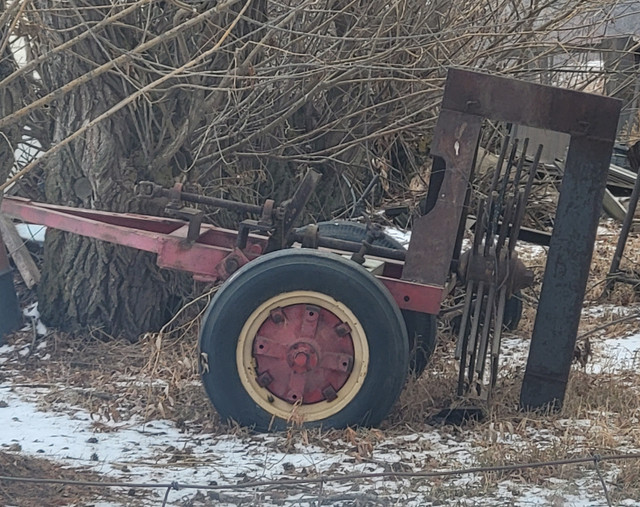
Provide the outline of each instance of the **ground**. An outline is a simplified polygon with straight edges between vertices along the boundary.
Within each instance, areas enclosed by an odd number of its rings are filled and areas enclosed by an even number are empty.
[[[526,292],[527,303],[521,328],[504,338],[500,379],[487,418],[461,426],[435,426],[431,417],[442,408],[456,402],[453,341],[444,328],[440,330],[440,343],[429,369],[419,380],[411,380],[382,428],[326,431],[293,428],[284,433],[264,435],[219,423],[198,380],[196,358],[198,320],[212,293],[208,292],[187,308],[161,333],[145,336],[139,342],[103,341],[100,333],[70,336],[39,326],[35,307],[29,307],[28,327],[8,337],[0,352],[0,505],[93,505],[98,506],[143,505],[203,506],[208,505],[544,505],[565,506],[640,505],[640,460],[630,459],[501,471],[487,471],[441,477],[424,476],[432,472],[590,457],[640,453],[640,346],[638,297],[632,286],[619,286],[607,300],[598,300],[617,237],[617,226],[605,221],[599,229],[596,255],[581,324],[580,352],[573,368],[565,406],[559,414],[533,414],[518,412],[517,403],[535,312],[533,303],[539,288]],[[522,257],[540,274],[545,261],[543,248],[523,246]],[[76,483],[69,485],[14,482],[5,477],[62,478]],[[637,237],[627,248],[631,255],[640,251]],[[86,486],[96,482],[118,483],[120,487]],[[29,291],[20,290],[23,301],[29,302]]]

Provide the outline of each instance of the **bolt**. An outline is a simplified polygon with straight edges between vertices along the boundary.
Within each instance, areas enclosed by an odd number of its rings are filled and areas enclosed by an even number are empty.
[[[238,270],[239,266],[238,260],[233,257],[231,257],[225,260],[225,268],[227,272],[227,273],[231,274]]]
[[[285,321],[285,316],[281,308],[276,308],[270,312],[270,317],[272,321],[276,324],[279,324]]]
[[[337,393],[334,388],[330,385],[321,391],[323,395],[327,401],[332,401],[336,399],[337,397]]]
[[[339,337],[343,337],[350,333],[351,332],[351,328],[348,324],[343,322],[335,326],[334,331]]]
[[[295,355],[294,359],[294,363],[298,366],[304,366],[308,363],[308,358],[306,354],[301,352]]]
[[[269,373],[268,371],[263,373],[256,378],[257,382],[261,387],[265,387],[272,383],[274,379],[273,378]]]
[[[318,317],[320,313],[321,309],[319,307],[312,305],[306,305],[306,309],[307,315],[309,318],[314,319]]]

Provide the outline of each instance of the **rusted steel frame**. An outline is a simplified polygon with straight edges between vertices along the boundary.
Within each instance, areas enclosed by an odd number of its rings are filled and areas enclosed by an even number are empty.
[[[434,205],[427,213],[414,221],[411,238],[406,257],[402,279],[435,286],[444,286],[448,277],[456,243],[457,235],[462,215],[469,180],[483,118],[442,108],[439,116],[431,149],[432,155],[444,161],[445,165],[444,174],[432,174],[432,182],[442,177]],[[449,79],[445,88],[445,97],[448,92]]]
[[[426,285],[382,276],[376,277],[385,285],[400,308],[410,310],[437,315],[439,313],[441,301],[444,295],[444,287]]]
[[[606,179],[609,160],[615,137],[621,102],[615,99],[464,71],[452,69],[449,74],[442,108],[508,122],[567,133],[571,135],[571,139],[543,285],[520,402],[523,407],[533,408],[547,406],[560,407],[563,401],[569,374]]]
[[[435,206],[415,223],[402,278],[441,286],[446,279],[453,254],[456,232],[462,212],[463,201],[481,121],[485,118],[571,134],[571,138],[543,284],[520,401],[525,408],[560,407],[564,399],[593,249],[603,194],[621,106],[621,100],[457,69],[449,69],[441,111],[434,136],[433,155],[445,160],[446,168]]]
[[[151,244],[146,247],[136,244],[135,240],[138,236],[152,240],[163,235],[172,235],[182,239],[187,239],[188,224],[183,220],[131,213],[116,213],[40,203],[17,197],[5,197],[0,208],[6,214],[31,223],[35,223],[99,239],[110,241],[102,235],[103,231],[111,230],[115,233],[129,233],[129,240],[135,244],[124,243],[118,240],[112,242],[143,250],[156,252],[156,248]],[[204,224],[196,243],[212,246],[217,246],[231,250],[235,245],[237,232]],[[256,249],[251,245],[266,245],[266,238],[250,235],[248,247]],[[118,228],[112,229],[104,226],[113,226]]]
[[[569,148],[543,282],[519,404],[526,408],[537,408],[548,407],[559,409],[563,402],[573,357],[582,307],[607,177],[607,172],[616,131],[616,126],[612,125],[610,141],[572,135]],[[602,111],[611,113],[606,106],[611,99],[603,99]]]
[[[158,254],[157,263],[160,267],[189,271],[198,279],[212,281],[221,278],[218,266],[225,258],[234,253],[234,248],[236,233],[211,226],[203,226],[204,231],[198,241],[193,243],[187,241],[188,226],[185,222],[143,215],[113,213],[34,203],[24,199],[8,197],[2,201],[2,211],[9,215],[26,221],[85,236]],[[244,255],[250,260],[258,256],[263,250],[266,244],[266,238],[251,237]]]

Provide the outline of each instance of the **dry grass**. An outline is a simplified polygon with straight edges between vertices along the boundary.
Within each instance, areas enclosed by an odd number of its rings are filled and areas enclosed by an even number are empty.
[[[147,495],[146,491],[136,491],[124,492],[107,488],[99,488],[74,485],[42,484],[29,484],[0,480],[0,504],[5,505],[18,505],[22,507],[40,507],[44,505],[51,507],[74,505],[90,505],[94,502],[98,501],[131,506],[140,505],[139,500]],[[72,469],[55,464],[48,460],[23,456],[13,453],[7,453],[0,451],[0,470],[3,475],[15,477],[46,477],[76,481],[100,481],[105,478],[96,473],[78,468]]]
[[[47,407],[64,409],[65,404],[85,406],[90,411],[101,431],[113,430],[112,424],[132,417],[169,418],[194,430],[217,434],[230,432],[247,438],[251,435],[246,429],[221,424],[199,382],[197,359],[197,334],[201,317],[212,293],[208,293],[185,309],[160,333],[145,336],[139,343],[116,340],[103,341],[95,334],[83,340],[61,333],[51,333],[41,344],[28,332],[15,333],[7,341],[16,348],[9,361],[18,378],[13,383],[51,386],[50,393],[42,400]],[[469,442],[475,450],[474,464],[484,466],[554,460],[599,453],[603,455],[640,450],[640,376],[636,371],[590,374],[578,363],[573,368],[563,409],[560,413],[537,414],[519,412],[518,401],[524,364],[509,360],[504,366],[485,420],[462,427],[442,427],[437,430],[443,439]],[[426,374],[417,380],[410,380],[391,414],[380,429],[321,430],[293,427],[270,444],[274,451],[289,452],[303,446],[345,453],[345,463],[373,463],[391,471],[458,467],[444,458],[433,458],[429,463],[412,461],[390,464],[375,458],[391,439],[418,432],[433,432],[429,418],[442,408],[467,403],[455,397],[457,365],[452,359],[456,339],[441,328],[439,344]],[[606,274],[615,243],[615,229],[607,225],[600,235],[590,280],[589,305],[599,304],[602,311],[585,314],[579,331],[584,333],[617,319],[621,310],[615,305],[638,303],[637,294],[624,285],[618,285],[608,300],[597,302],[600,294],[594,287]],[[430,495],[442,501],[494,491],[507,474],[487,474],[479,479],[462,485],[444,481],[429,481]],[[602,464],[615,499],[640,498],[638,462]],[[572,479],[593,472],[593,467],[567,466],[526,470],[508,477],[517,484],[549,485],[551,480]],[[628,321],[592,334],[589,339],[595,344],[605,336],[620,336],[637,331],[638,321]],[[535,308],[527,303],[518,336],[530,336],[535,316]],[[430,440],[417,438],[413,450],[430,450]],[[633,237],[627,249],[634,260],[640,240]],[[540,287],[533,287],[525,296],[534,301]],[[294,471],[306,477],[318,473],[311,469]],[[543,266],[542,260],[533,258],[527,263]]]

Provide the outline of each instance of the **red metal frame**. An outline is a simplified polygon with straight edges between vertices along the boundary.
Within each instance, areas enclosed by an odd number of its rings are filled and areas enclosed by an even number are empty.
[[[198,239],[193,242],[187,240],[188,223],[180,220],[138,214],[97,211],[40,203],[17,197],[4,197],[1,206],[2,213],[25,221],[157,254],[157,266],[191,272],[195,279],[203,281],[225,280],[233,270],[261,255],[266,249],[268,238],[256,235],[249,235],[246,248],[240,250],[236,246],[238,232],[202,224]],[[382,259],[385,263],[382,276],[377,277],[387,288],[400,308],[432,314],[439,313],[445,287],[401,280],[403,262]],[[235,268],[229,270],[229,263]]]

